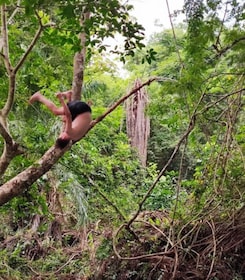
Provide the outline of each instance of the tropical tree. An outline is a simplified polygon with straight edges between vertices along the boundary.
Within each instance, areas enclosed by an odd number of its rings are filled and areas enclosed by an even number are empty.
[[[1,187],[0,192],[0,200],[2,205],[19,194],[49,170],[66,151],[70,146],[63,150],[52,147],[34,164],[10,180],[5,183],[4,174],[12,160],[17,156],[24,153],[21,143],[17,143],[9,126],[9,118],[11,111],[18,99],[18,88],[17,84],[18,78],[30,57],[34,47],[38,44],[42,44],[44,48],[41,56],[45,55],[50,58],[50,54],[47,45],[68,45],[70,49],[70,59],[74,56],[73,70],[74,68],[73,78],[70,74],[70,83],[72,83],[73,93],[73,99],[79,99],[81,96],[86,56],[89,60],[95,47],[100,52],[106,50],[103,40],[108,37],[112,37],[117,33],[121,34],[125,40],[123,51],[116,47],[113,52],[120,54],[123,61],[127,55],[133,55],[135,48],[144,46],[142,42],[143,38],[143,27],[130,19],[129,12],[132,6],[128,5],[123,5],[118,1],[88,1],[71,1],[67,2],[61,1],[56,1],[51,3],[44,1],[1,1],[1,36],[2,58],[5,67],[1,67],[3,72],[7,77],[7,81],[3,79],[3,96],[5,101],[2,105],[0,127],[4,147],[0,161],[0,169],[4,183]],[[35,75],[34,81],[28,81],[32,83],[32,88],[40,89],[47,85],[43,82],[39,84]],[[26,91],[28,86],[23,86]],[[23,33],[19,30],[21,26]]]

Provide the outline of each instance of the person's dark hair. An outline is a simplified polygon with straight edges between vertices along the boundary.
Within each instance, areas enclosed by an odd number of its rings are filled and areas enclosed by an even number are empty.
[[[70,140],[58,138],[56,141],[55,145],[61,149],[65,148],[68,144],[69,144]]]

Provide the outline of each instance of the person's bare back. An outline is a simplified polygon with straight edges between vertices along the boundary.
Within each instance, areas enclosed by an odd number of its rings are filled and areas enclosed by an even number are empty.
[[[79,112],[76,112],[77,114],[73,120],[72,119],[73,106],[70,105],[65,103],[63,98],[57,97],[59,98],[64,111],[65,119],[65,126],[64,131],[60,134],[59,138],[64,139],[69,139],[74,141],[78,141],[79,140],[85,135],[89,128],[90,124],[92,120],[91,114],[91,110],[89,106],[83,102],[77,100],[75,105],[81,105],[79,109]]]

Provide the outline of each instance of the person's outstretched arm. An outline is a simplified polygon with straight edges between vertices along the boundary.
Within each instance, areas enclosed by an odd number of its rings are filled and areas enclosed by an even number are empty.
[[[62,93],[58,93],[57,96],[62,106],[64,114],[65,119],[64,121],[65,123],[63,131],[64,132],[68,135],[72,134],[71,133],[72,127],[72,117],[69,109],[67,105],[64,100],[64,97],[68,98],[67,97],[67,96]]]

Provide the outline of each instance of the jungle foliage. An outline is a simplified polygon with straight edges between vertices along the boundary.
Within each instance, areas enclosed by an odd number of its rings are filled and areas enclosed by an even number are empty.
[[[40,90],[55,102],[55,92],[69,89],[73,76],[73,56],[81,47],[78,34],[85,32],[88,39],[86,43],[87,53],[82,98],[93,101],[93,118],[97,119],[132,87],[136,79],[149,80],[146,88],[150,101],[145,113],[150,117],[150,136],[148,146],[148,158],[146,167],[142,166],[135,150],[131,147],[126,133],[125,108],[122,104],[94,126],[84,139],[74,145],[44,174],[22,193],[0,207],[0,279],[212,279],[243,279],[245,274],[245,208],[244,204],[245,182],[244,70],[245,54],[244,4],[240,1],[201,0],[186,0],[182,11],[175,13],[185,13],[187,21],[172,28],[153,35],[148,43],[143,43],[143,28],[130,18],[131,5],[123,5],[118,1],[47,1],[43,0],[17,1],[0,1],[2,8],[2,36],[6,29],[3,23],[7,21],[9,53],[2,47],[0,68],[1,152],[8,151],[7,135],[18,145],[19,153],[11,154],[9,162],[0,179],[3,185],[35,163],[53,144],[60,130],[61,122],[40,104],[29,105],[27,101],[34,92]],[[118,54],[129,74],[127,78],[122,78],[116,71],[118,66],[106,56],[107,47],[103,40],[118,33],[124,37],[123,50],[118,46],[111,51]],[[4,114],[11,90],[10,85],[13,71],[16,77],[13,103],[8,113]],[[40,27],[42,31],[29,53],[29,48]],[[81,16],[89,12],[92,16],[81,25]],[[3,16],[7,11],[8,21]],[[6,65],[9,60],[13,66]]]

